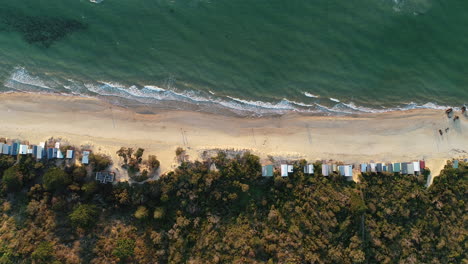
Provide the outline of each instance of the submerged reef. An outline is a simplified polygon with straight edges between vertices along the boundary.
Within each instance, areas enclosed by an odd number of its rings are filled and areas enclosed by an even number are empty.
[[[0,31],[16,32],[21,34],[23,38],[27,43],[36,45],[47,48],[51,46],[55,42],[59,41],[68,35],[74,32],[87,29],[88,25],[75,19],[62,17],[40,16],[33,16],[16,12],[11,12],[11,10],[4,10],[0,9]]]

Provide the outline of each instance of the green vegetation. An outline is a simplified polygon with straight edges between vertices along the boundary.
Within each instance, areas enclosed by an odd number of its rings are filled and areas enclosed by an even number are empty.
[[[53,168],[49,170],[44,174],[43,182],[44,188],[49,191],[57,191],[64,190],[71,182],[70,176],[66,174],[65,171],[59,168]]]
[[[95,205],[83,204],[77,206],[69,216],[72,225],[75,226],[83,228],[87,228],[91,226],[96,222],[96,218],[98,215],[97,209]]]
[[[364,174],[360,183],[349,182],[336,174],[329,177],[304,175],[301,169],[305,161],[295,162],[295,173],[289,177],[261,178],[259,158],[249,153],[229,159],[223,152],[207,162],[182,162],[178,168],[154,181],[131,185],[127,183],[97,184],[86,176],[86,172],[74,167],[59,167],[45,163],[38,167],[33,159],[20,159],[16,165],[8,160],[9,156],[0,156],[0,171],[2,175],[0,198],[0,263],[467,263],[468,248],[466,218],[467,204],[468,164],[461,162],[459,169],[445,168],[430,188],[425,188],[426,176],[405,176],[389,174]],[[128,159],[139,159],[134,155],[126,149],[124,153]],[[17,186],[16,176],[20,172],[22,176],[21,188]],[[213,161],[219,171],[210,171],[209,167]]]

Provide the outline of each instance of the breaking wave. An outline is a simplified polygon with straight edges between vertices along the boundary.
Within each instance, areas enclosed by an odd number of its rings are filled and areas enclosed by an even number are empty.
[[[214,92],[192,91],[180,91],[176,89],[163,88],[155,85],[149,85],[139,86],[135,85],[129,86],[117,83],[105,81],[91,82],[84,83],[70,79],[60,80],[49,80],[32,74],[22,67],[17,67],[4,82],[4,86],[10,89],[5,92],[16,91],[46,93],[57,93],[90,97],[96,97],[114,103],[118,103],[124,106],[131,107],[133,103],[175,109],[188,110],[195,109],[201,111],[213,112],[217,113],[224,110],[240,115],[258,116],[272,114],[283,114],[291,112],[310,114],[333,115],[344,115],[364,113],[380,113],[392,111],[402,111],[414,109],[445,109],[451,106],[444,106],[433,103],[419,104],[412,102],[397,107],[376,109],[357,105],[352,102],[343,102],[334,98],[323,98],[306,92],[302,93],[307,101],[315,101],[311,103],[299,102],[285,98],[275,102],[258,101],[226,96],[218,96]],[[115,98],[121,99],[125,101],[114,100]]]

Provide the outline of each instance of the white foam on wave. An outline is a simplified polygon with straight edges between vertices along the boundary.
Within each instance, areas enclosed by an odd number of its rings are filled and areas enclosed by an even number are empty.
[[[7,87],[14,89],[18,89],[18,88],[17,84],[21,84],[40,88],[47,89],[52,89],[48,86],[47,86],[45,82],[38,77],[36,76],[31,75],[25,68],[21,67],[17,67],[12,73],[9,78],[5,81],[4,85]]]
[[[151,85],[145,85],[144,88],[155,91],[159,92],[163,92],[166,91],[166,90],[157,86]]]
[[[328,98],[332,101],[340,103],[339,102],[341,101],[335,98]]]
[[[312,94],[308,92],[304,92],[304,95],[307,97],[313,98],[317,98],[320,96]]]

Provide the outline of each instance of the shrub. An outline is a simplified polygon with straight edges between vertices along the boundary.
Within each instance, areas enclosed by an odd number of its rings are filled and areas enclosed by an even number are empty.
[[[91,227],[94,223],[95,219],[98,215],[97,207],[95,205],[83,204],[82,205],[78,205],[69,216],[71,221],[72,225],[77,226],[75,227],[87,228]]]
[[[39,263],[50,263],[50,261],[53,257],[54,251],[52,244],[49,242],[41,242],[34,252],[32,253],[31,257]]]
[[[100,171],[105,170],[110,166],[112,165],[112,161],[110,157],[102,154],[97,154],[91,153],[89,157],[91,165],[92,163],[95,171]]]
[[[139,206],[136,211],[134,215],[137,219],[141,219],[139,220],[145,219],[147,218],[149,214],[148,209],[144,206]]]
[[[134,255],[135,241],[131,239],[120,239],[116,241],[116,246],[112,252],[112,256],[113,255],[121,260],[121,261],[126,259]]]
[[[4,188],[8,191],[17,191],[21,189],[22,185],[22,175],[16,166],[13,166],[4,171],[2,179],[4,186]]]
[[[49,191],[51,191],[64,190],[66,186],[68,186],[71,182],[71,180],[69,176],[62,170],[58,168],[52,168],[45,173],[43,180],[43,184],[45,189]]]

